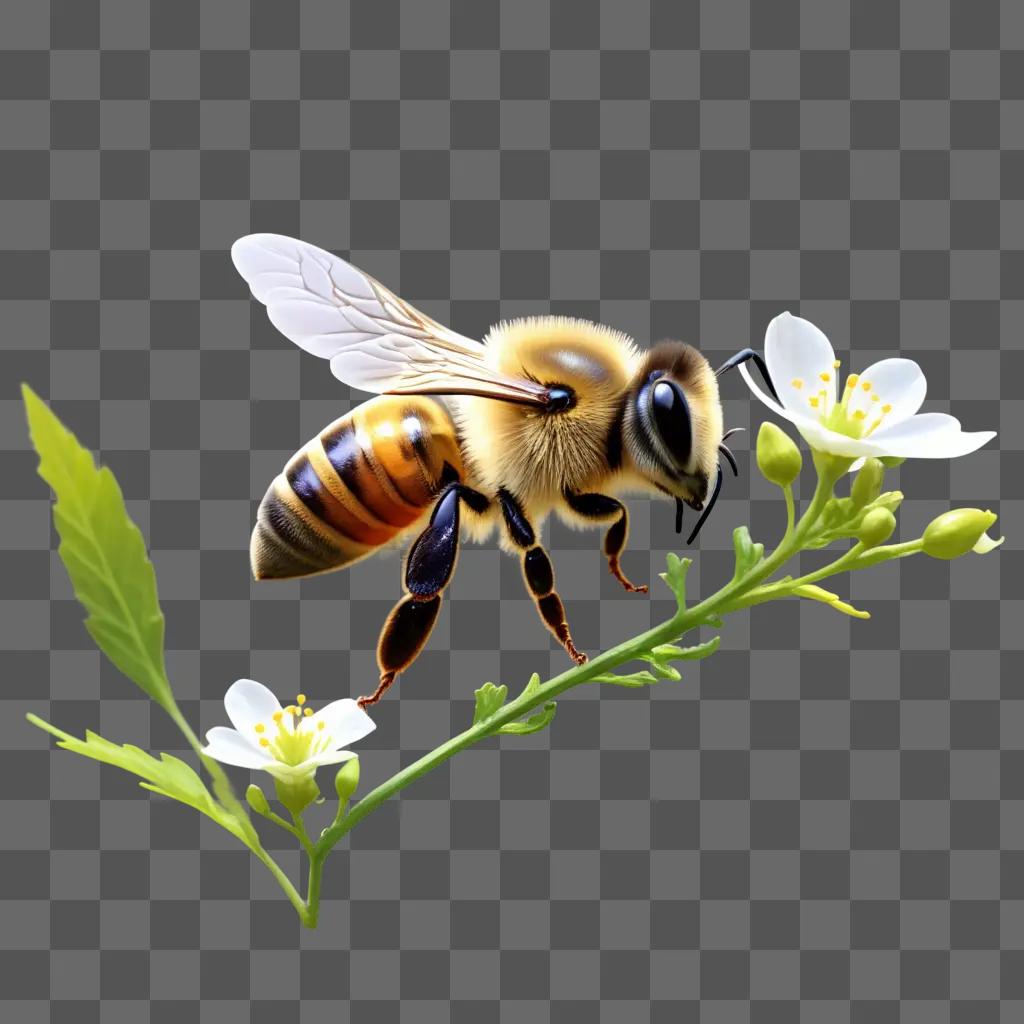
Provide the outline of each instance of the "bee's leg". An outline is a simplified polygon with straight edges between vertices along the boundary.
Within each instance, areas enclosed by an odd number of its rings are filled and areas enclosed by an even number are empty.
[[[542,546],[536,543],[535,532],[520,504],[510,492],[501,487],[498,492],[498,501],[502,511],[507,533],[512,542],[522,553],[522,569],[527,586],[545,624],[562,645],[577,665],[587,662],[587,655],[579,651],[574,644],[565,616],[564,606],[554,587],[554,572],[550,559]]]
[[[615,498],[597,493],[578,494],[570,491],[565,491],[565,499],[571,510],[584,517],[598,521],[614,520],[605,535],[603,549],[608,560],[609,570],[628,592],[643,593],[648,591],[648,585],[635,585],[625,575],[620,566],[619,558],[625,547],[628,534],[628,510],[622,502]]]
[[[485,496],[458,482],[452,482],[442,492],[435,506],[429,524],[410,547],[405,564],[404,584],[407,593],[393,608],[382,629],[378,643],[377,656],[380,673],[379,683],[373,694],[359,698],[357,702],[361,707],[377,703],[398,674],[409,667],[424,647],[436,622],[444,590],[453,575],[458,553],[460,501],[464,501],[475,511],[484,511],[489,503]]]

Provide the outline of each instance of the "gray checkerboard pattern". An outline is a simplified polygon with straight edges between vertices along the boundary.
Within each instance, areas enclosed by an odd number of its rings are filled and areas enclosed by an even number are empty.
[[[37,1022],[466,1022],[575,1021],[731,1024],[990,1024],[1024,1020],[1024,662],[1022,658],[1024,459],[1024,8],[1014,0],[604,0],[301,0],[8,0],[0,5],[0,679],[0,1003],[3,1020]],[[179,750],[179,736],[91,647],[55,552],[46,495],[27,448],[16,382],[28,380],[116,472],[151,545],[169,625],[170,666],[186,713],[204,729],[221,721],[223,688],[243,674],[321,702],[368,688],[377,629],[400,588],[394,556],[302,584],[250,584],[245,550],[257,499],[288,456],[323,425],[360,400],[275,333],[229,264],[229,243],[251,230],[288,232],[340,252],[458,331],[477,336],[498,318],[551,311],[601,319],[647,342],[668,335],[696,342],[715,360],[761,338],[769,317],[787,308],[818,322],[856,366],[900,348],[925,366],[931,407],[1001,434],[985,451],[960,462],[904,465],[904,536],[954,501],[1000,510],[1009,538],[1001,554],[949,564],[916,560],[875,570],[849,584],[869,623],[787,603],[729,619],[717,657],[651,692],[575,693],[544,735],[491,742],[437,772],[369,819],[330,863],[321,930],[305,934],[261,867],[190,811],[148,797],[128,779],[55,750],[21,718],[31,709],[67,728]],[[467,548],[429,650],[378,711],[379,730],[362,746],[364,779],[379,780],[468,722],[473,686],[565,667],[522,591],[517,566],[490,547]],[[666,617],[670,601],[624,594],[605,572],[597,536],[552,527],[548,536],[578,642],[593,652]],[[730,573],[730,529],[749,518],[769,541],[781,511],[745,453],[695,556],[694,586],[705,593]],[[670,508],[635,502],[628,574],[653,577],[676,544]],[[727,424],[755,427],[761,416],[737,377],[725,384]],[[299,859],[270,834],[293,873]]]

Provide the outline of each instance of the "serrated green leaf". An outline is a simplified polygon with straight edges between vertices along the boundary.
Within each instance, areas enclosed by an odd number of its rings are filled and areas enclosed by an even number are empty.
[[[733,533],[733,540],[735,559],[734,579],[738,579],[761,561],[763,557],[764,544],[753,542],[747,526],[738,526]]]
[[[26,384],[22,388],[32,442],[40,458],[38,473],[55,492],[54,521],[61,539],[59,550],[77,597],[88,613],[85,625],[96,643],[109,659],[165,710],[175,705],[164,662],[164,619],[158,600],[155,575],[141,532],[128,516],[120,487],[108,467],[98,468],[92,456],[44,403]]]
[[[666,644],[653,648],[651,654],[662,660],[701,660],[713,654],[718,648],[720,644],[720,637],[716,636],[703,643],[687,647],[680,647],[673,644]]]
[[[686,558],[681,559],[673,553],[667,553],[667,569],[665,573],[659,573],[660,578],[670,587],[676,597],[678,606],[681,611],[686,608],[686,581],[688,570],[691,564],[691,560]]]
[[[507,685],[496,686],[488,681],[475,691],[475,706],[473,724],[477,724],[489,718],[497,712],[505,702],[508,691]]]
[[[681,674],[663,658],[657,656],[652,653],[639,655],[640,660],[647,662],[651,667],[651,673],[660,680],[666,680],[677,681],[681,679]]]
[[[522,692],[521,697],[528,697],[536,691],[540,689],[541,683],[539,674],[535,672],[531,675]]]
[[[229,811],[216,802],[197,773],[186,763],[165,752],[157,758],[131,744],[118,745],[88,730],[84,740],[65,732],[33,714],[27,714],[27,719],[34,725],[54,736],[58,746],[91,759],[113,765],[140,777],[140,787],[190,806],[211,818],[254,851],[255,833],[248,829]]]
[[[553,701],[549,701],[538,711],[525,720],[507,723],[499,727],[497,732],[506,734],[523,735],[534,733],[546,728],[550,724],[555,714],[557,704]]]
[[[592,677],[591,682],[622,686],[630,688],[639,688],[655,684],[660,680],[648,670],[642,670],[634,673],[620,675],[613,673],[605,673]]]

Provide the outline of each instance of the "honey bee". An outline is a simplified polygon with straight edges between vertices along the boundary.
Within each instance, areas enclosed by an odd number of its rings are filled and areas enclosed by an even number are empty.
[[[330,361],[331,372],[348,386],[379,395],[331,423],[292,457],[260,503],[249,552],[255,579],[294,579],[339,569],[414,537],[404,561],[404,595],[390,612],[378,640],[379,683],[373,693],[358,699],[361,706],[375,703],[418,655],[429,638],[456,563],[461,536],[483,541],[498,528],[502,547],[519,558],[525,582],[545,625],[578,665],[587,659],[573,642],[550,559],[540,541],[540,526],[552,512],[574,527],[607,524],[603,547],[610,571],[629,592],[646,592],[627,578],[619,564],[628,536],[628,513],[619,496],[639,492],[676,500],[676,532],[681,532],[684,505],[702,512],[687,541],[692,543],[713,507],[722,483],[721,455],[738,472],[726,442],[716,374],[752,358],[772,391],[761,356],[745,348],[716,371],[690,344],[666,340],[643,352],[620,331],[584,320],[546,316],[502,322],[481,343],[457,334],[416,310],[381,284],[327,251],[288,237],[258,233],[233,244],[232,260],[277,329],[303,350]]]

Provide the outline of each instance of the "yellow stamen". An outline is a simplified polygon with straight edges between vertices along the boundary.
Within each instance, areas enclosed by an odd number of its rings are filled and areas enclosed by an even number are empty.
[[[270,739],[264,737],[259,740],[260,747],[269,747],[270,743]]]
[[[880,398],[878,394],[874,393],[871,397],[872,402],[879,402]]]
[[[317,724],[317,729],[322,731],[325,727],[325,722],[321,720]]]
[[[304,716],[308,717],[313,714],[313,710],[307,706],[303,711]]]
[[[792,387],[798,390],[803,387],[803,380],[799,378],[795,378],[791,383]]]
[[[862,389],[866,392],[870,391],[872,387],[871,383],[868,381],[863,381],[861,384]]]
[[[841,366],[841,362],[839,359],[835,359],[832,364],[833,368],[837,369]]]
[[[301,693],[296,696],[296,703],[300,706],[306,703],[306,695]]]
[[[882,406],[882,413],[887,414],[892,411],[892,404],[886,404]]]
[[[812,396],[809,398],[809,402],[812,408],[819,408],[819,396]]]
[[[832,379],[830,373],[824,372],[819,375],[819,377],[823,382],[828,383]]]
[[[256,733],[263,733],[265,730],[265,726],[263,723],[259,723],[254,726]]]
[[[290,714],[294,715],[298,713],[298,709],[295,705],[291,705],[287,707],[286,706],[285,711]]]
[[[864,410],[857,409],[854,413],[854,418],[858,420],[863,420],[866,418],[866,414]]]
[[[273,714],[273,720],[277,723],[281,723],[283,716],[283,711],[278,711]]]

